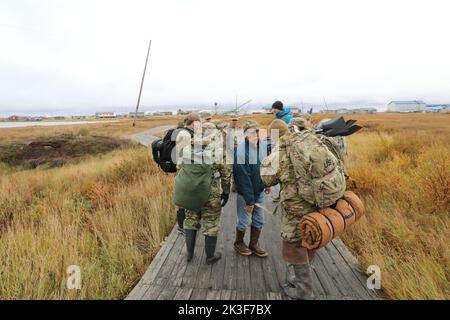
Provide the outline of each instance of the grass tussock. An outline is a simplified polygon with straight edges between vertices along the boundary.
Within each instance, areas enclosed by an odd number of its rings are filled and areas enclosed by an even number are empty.
[[[161,173],[152,161],[146,149],[139,147],[133,147],[126,150],[117,150],[99,159],[93,158],[81,163],[48,170],[29,170],[3,175],[0,181],[0,263],[0,299],[115,299],[125,297],[144,271],[159,248],[162,241],[174,224],[173,208],[170,201],[174,178]],[[82,290],[66,290],[66,268],[71,265],[77,265],[81,268]]]

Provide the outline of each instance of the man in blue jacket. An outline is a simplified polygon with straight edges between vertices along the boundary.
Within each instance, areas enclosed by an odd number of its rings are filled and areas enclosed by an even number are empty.
[[[275,118],[278,119],[284,120],[286,124],[289,124],[292,120],[293,117],[291,113],[291,109],[287,107],[285,109],[282,102],[280,101],[275,101],[272,106],[272,113],[275,114]]]
[[[266,257],[268,254],[265,250],[259,247],[258,243],[262,228],[264,224],[264,217],[263,210],[255,204],[263,205],[265,192],[270,192],[270,188],[265,188],[260,176],[260,164],[263,159],[267,157],[267,144],[259,139],[259,124],[253,120],[249,120],[243,126],[245,137],[245,141],[238,145],[234,156],[233,173],[236,186],[237,196],[237,215],[236,238],[234,245],[235,250],[242,255],[246,256],[254,254],[260,257]],[[251,219],[251,229],[249,246],[245,245],[244,238],[245,232],[249,225]]]

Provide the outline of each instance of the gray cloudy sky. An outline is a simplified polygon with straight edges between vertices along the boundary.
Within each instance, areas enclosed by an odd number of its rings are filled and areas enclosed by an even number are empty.
[[[394,99],[423,99],[429,102],[450,102],[450,52],[448,12],[450,7],[443,1],[350,0],[330,1],[239,1],[231,0],[223,1],[73,0],[0,0],[0,113],[23,110],[83,110],[108,106],[133,106],[135,102],[149,38],[153,40],[149,68],[142,101],[143,106],[192,105],[210,106],[215,101],[222,105],[233,104],[236,93],[240,100],[252,99],[256,103],[268,103],[278,98],[288,103],[303,101],[312,103],[335,102],[370,101],[384,103]]]

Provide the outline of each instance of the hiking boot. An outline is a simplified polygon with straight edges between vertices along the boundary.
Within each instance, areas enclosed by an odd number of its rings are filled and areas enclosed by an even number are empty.
[[[177,229],[180,234],[185,235],[185,231],[183,227],[184,222],[185,218],[185,211],[183,208],[179,208],[177,211],[177,221],[178,227]]]
[[[261,230],[256,228],[255,229],[252,225],[251,230],[250,239],[249,248],[251,251],[251,252],[260,257],[267,257],[268,255],[268,253],[263,249],[258,246],[259,236],[260,238]]]
[[[242,231],[237,228],[236,229],[236,239],[234,245],[234,249],[240,254],[244,256],[248,256],[252,254],[252,252],[247,246],[244,241],[245,231],[246,230]]]
[[[187,229],[185,231],[185,236],[187,252],[187,260],[188,262],[191,261],[194,255],[195,244],[196,240],[197,230],[193,230]]]
[[[305,300],[314,298],[312,286],[312,278],[311,269],[309,264],[303,264],[301,265],[292,265],[293,267],[295,279],[291,279],[292,275],[289,275],[289,272],[287,271],[286,283],[281,286],[284,292],[289,298],[297,300]]]
[[[210,265],[215,263],[216,262],[221,259],[221,253],[217,252],[216,254],[215,252],[217,241],[217,237],[205,236],[205,246],[206,260],[206,264]]]

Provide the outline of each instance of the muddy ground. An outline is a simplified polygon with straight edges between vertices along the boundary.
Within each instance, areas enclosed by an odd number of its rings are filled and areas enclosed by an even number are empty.
[[[123,148],[132,145],[131,141],[127,140],[104,136],[86,135],[77,135],[68,133],[50,137],[45,137],[36,139],[30,142],[16,142],[4,144],[0,144],[0,161],[10,166],[21,167],[24,169],[31,169],[39,167],[51,168],[56,167],[60,167],[67,163],[83,159],[88,156],[104,154],[120,148]]]

